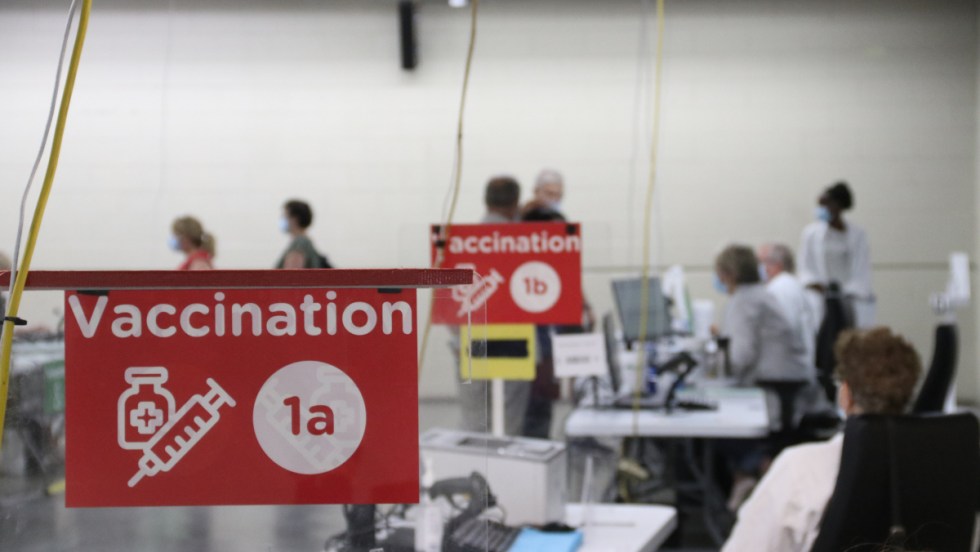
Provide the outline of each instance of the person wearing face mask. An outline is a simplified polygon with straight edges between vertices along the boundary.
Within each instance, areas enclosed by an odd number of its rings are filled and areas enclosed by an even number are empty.
[[[787,319],[777,298],[767,290],[760,277],[759,263],[751,247],[740,245],[729,245],[715,258],[715,288],[720,292],[730,296],[724,316],[721,332],[730,338],[730,360],[733,374],[741,384],[750,385],[758,379],[781,380],[812,380],[813,375],[809,365],[805,343]],[[778,422],[778,414],[774,418]]]
[[[776,297],[787,319],[806,347],[807,358],[811,363],[815,357],[815,343],[819,322],[803,286],[795,274],[795,265],[793,252],[788,246],[778,243],[765,243],[758,248],[758,256],[760,263],[760,276],[766,284],[767,290]]]
[[[215,241],[212,235],[204,231],[202,224],[196,219],[189,216],[177,218],[172,224],[172,234],[169,241],[169,247],[173,250],[185,253],[185,260],[179,265],[178,270],[208,270],[213,269],[213,259],[215,255]]]
[[[561,203],[563,196],[564,186],[563,177],[558,171],[551,169],[544,169],[538,175],[535,182],[533,202],[536,202],[537,206],[544,206],[555,212],[561,212]]]
[[[739,386],[754,386],[761,380],[802,382],[804,390],[811,388],[816,389],[816,377],[807,360],[805,344],[787,319],[776,297],[767,290],[760,277],[759,263],[751,247],[740,245],[729,245],[715,259],[714,286],[719,292],[729,296],[723,318],[720,334],[729,340],[729,357],[731,372]],[[733,483],[730,494],[729,509],[735,511],[757,480],[767,460],[769,445],[763,441],[736,440],[718,443],[718,451],[726,458],[733,475]],[[765,396],[771,432],[781,430],[781,405],[776,390],[766,389]],[[799,392],[794,403],[794,413],[801,414],[815,407],[811,403],[814,392]]]
[[[866,232],[859,226],[844,220],[843,213],[853,207],[854,201],[851,190],[845,182],[837,182],[825,190],[819,198],[816,213],[818,220],[807,225],[803,230],[799,252],[799,277],[804,286],[809,290],[811,303],[818,314],[818,320],[823,318],[823,296],[835,283],[843,295],[848,308],[852,312],[854,325],[860,328],[873,326],[875,317],[874,306],[875,301],[871,279],[870,248]]]
[[[291,235],[291,242],[276,264],[276,269],[332,268],[327,258],[318,252],[307,234],[307,230],[313,222],[313,213],[308,203],[298,200],[290,200],[283,205],[283,214],[280,220],[280,231]]]
[[[816,539],[824,509],[835,487],[842,453],[843,437],[842,431],[828,441],[798,445],[784,450],[774,461],[751,495],[738,511],[737,522],[721,552],[759,551],[764,552],[810,551]],[[914,348],[901,336],[883,326],[864,331],[848,330],[839,337],[834,349],[837,359],[836,376],[841,382],[837,397],[838,404],[846,416],[865,414],[899,415],[906,411],[921,370],[921,362]]]
[[[536,179],[532,198],[522,209],[522,216],[537,210],[545,209],[564,217],[561,210],[564,191],[564,179],[561,173],[553,169],[546,169],[540,171]],[[588,330],[594,327],[596,319],[590,303],[583,295],[583,325]]]

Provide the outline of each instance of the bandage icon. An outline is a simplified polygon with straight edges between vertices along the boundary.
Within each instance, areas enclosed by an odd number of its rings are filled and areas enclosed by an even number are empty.
[[[220,408],[225,405],[236,406],[235,400],[212,379],[208,378],[207,383],[210,388],[206,395],[195,395],[176,412],[146,445],[143,455],[138,462],[139,470],[128,482],[128,487],[133,487],[145,476],[153,476],[163,471],[168,471],[182,459],[220,419]]]
[[[459,286],[452,289],[452,298],[461,305],[456,316],[462,317],[481,308],[506,280],[496,269],[490,269],[488,276],[484,277],[474,273],[474,283],[467,286]],[[475,269],[472,264],[457,264],[455,268],[464,268]]]

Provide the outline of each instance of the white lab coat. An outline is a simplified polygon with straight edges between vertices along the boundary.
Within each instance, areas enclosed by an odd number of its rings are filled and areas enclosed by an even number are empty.
[[[840,433],[828,441],[799,445],[785,449],[775,460],[770,468],[738,512],[738,520],[721,552],[777,552],[810,551],[818,534],[821,518],[835,486],[839,468],[844,434]]]
[[[794,333],[803,344],[806,351],[806,358],[811,368],[815,358],[815,347],[816,335],[819,328],[819,321],[812,305],[808,299],[806,290],[795,275],[785,272],[780,272],[767,283],[766,288],[777,300]]]
[[[874,326],[875,312],[874,307],[875,299],[872,286],[871,275],[870,248],[866,232],[859,226],[848,222],[845,231],[851,264],[850,279],[845,282],[840,282],[844,294],[852,298],[855,317],[855,325],[860,328]],[[797,262],[798,277],[804,287],[813,284],[828,285],[828,281],[824,243],[829,224],[823,221],[817,221],[809,224],[803,229]],[[808,296],[820,321],[823,317],[823,298],[817,293],[810,291]]]

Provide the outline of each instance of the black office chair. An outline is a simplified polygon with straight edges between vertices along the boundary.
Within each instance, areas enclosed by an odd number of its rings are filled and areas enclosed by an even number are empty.
[[[848,418],[846,425],[840,468],[835,488],[824,514],[819,534],[812,548],[812,552],[879,551],[884,543],[892,546],[891,550],[940,550],[946,552],[969,552],[978,499],[976,490],[980,477],[980,430],[976,417],[967,412],[953,415],[899,416],[864,415]]]
[[[771,432],[767,444],[768,451],[773,457],[786,448],[801,443],[828,439],[838,431],[841,421],[835,411],[819,412],[798,412],[797,399],[811,383],[805,380],[776,380],[762,379],[756,381],[756,385],[763,389],[773,392],[778,397],[780,426],[778,430]]]
[[[795,406],[797,396],[809,383],[805,380],[793,380],[759,379],[755,382],[758,387],[773,392],[778,397],[780,425],[779,430],[773,433],[780,436],[789,436],[797,426],[796,422],[797,414]]]
[[[955,324],[941,324],[936,327],[933,355],[930,366],[925,379],[913,406],[913,413],[942,412],[948,394],[955,378],[957,359],[958,342]]]

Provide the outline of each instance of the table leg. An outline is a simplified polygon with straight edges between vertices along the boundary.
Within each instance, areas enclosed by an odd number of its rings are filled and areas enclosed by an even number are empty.
[[[728,531],[724,527],[729,524],[725,518],[727,514],[727,506],[721,492],[714,483],[714,452],[713,441],[709,439],[701,439],[701,462],[697,461],[694,449],[695,439],[686,439],[685,444],[689,462],[692,468],[692,472],[700,485],[702,493],[702,512],[705,526],[712,540],[719,546],[726,540]]]

